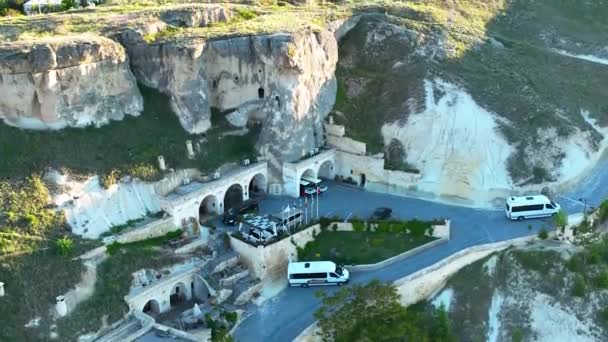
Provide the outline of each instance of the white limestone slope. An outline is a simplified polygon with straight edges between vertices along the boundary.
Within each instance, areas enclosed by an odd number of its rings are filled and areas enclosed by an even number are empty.
[[[84,181],[71,180],[67,177],[55,174],[52,178],[55,183],[63,188],[63,192],[52,195],[52,199],[59,209],[64,211],[68,223],[74,233],[87,238],[97,238],[113,226],[123,224],[130,220],[144,217],[148,212],[153,213],[160,211],[160,203],[152,185],[135,180],[125,183],[116,184],[107,189],[101,187],[97,176],[91,177]]]
[[[419,190],[445,196],[452,196],[470,199],[476,202],[485,202],[510,190],[514,186],[507,171],[506,161],[514,150],[497,130],[496,116],[481,107],[462,89],[455,85],[437,79],[433,81],[425,80],[426,100],[426,108],[424,112],[410,115],[406,123],[397,122],[385,124],[381,130],[387,145],[394,138],[400,140],[406,150],[408,163],[415,165],[421,172],[422,178],[419,184]],[[445,93],[441,98],[435,99],[433,89],[434,85]]]
[[[579,55],[570,53],[564,50],[554,49],[552,49],[556,52],[562,55],[587,61],[600,64],[608,65],[608,59],[601,58],[593,55]]]

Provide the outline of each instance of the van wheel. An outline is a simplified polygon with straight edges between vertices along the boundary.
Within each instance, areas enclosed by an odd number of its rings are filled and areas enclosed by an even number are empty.
[[[337,285],[339,286],[341,286],[345,283],[341,282],[338,282]]]
[[[302,284],[301,287],[306,288],[308,287],[308,284]]]
[[[519,221],[523,221],[524,219],[524,217],[522,216],[520,216],[516,219]]]

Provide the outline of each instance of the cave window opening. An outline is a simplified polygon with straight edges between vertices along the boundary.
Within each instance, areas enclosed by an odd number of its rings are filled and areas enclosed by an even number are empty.
[[[216,89],[217,89],[218,84],[217,80],[213,80],[212,85],[213,88]]]
[[[258,90],[258,95],[259,99],[263,99],[264,98],[265,92],[264,88],[260,87]]]
[[[279,96],[275,96],[275,99],[277,106],[280,106],[281,104]]]

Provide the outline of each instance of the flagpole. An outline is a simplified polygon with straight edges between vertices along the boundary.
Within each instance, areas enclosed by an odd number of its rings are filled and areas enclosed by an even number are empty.
[[[316,190],[317,196],[317,201],[316,205],[317,213],[316,212],[317,216],[317,220],[321,219],[319,217],[319,191],[320,191],[318,187],[317,188],[317,192]]]
[[[305,197],[304,205],[305,209],[304,211],[305,221],[305,225],[308,225],[308,219],[307,214],[308,208],[307,208],[308,206],[307,197]]]

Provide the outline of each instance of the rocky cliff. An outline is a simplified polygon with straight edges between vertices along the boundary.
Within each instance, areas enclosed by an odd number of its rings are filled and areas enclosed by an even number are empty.
[[[139,115],[143,106],[142,99],[133,76],[129,68],[127,55],[121,45],[109,39],[90,35],[38,40],[34,43],[26,42],[0,44],[0,119],[10,125],[32,129],[59,129],[65,127],[81,127],[93,124],[99,126],[113,120],[120,120],[126,115]]]
[[[338,57],[336,38],[328,31],[303,30],[293,33],[283,33],[212,40],[193,38],[149,44],[142,40],[127,44],[133,70],[137,78],[146,85],[160,90],[170,95],[173,108],[184,128],[192,133],[202,133],[210,129],[211,108],[226,114],[228,120],[233,126],[245,127],[250,120],[261,121],[262,132],[259,142],[259,149],[283,160],[296,160],[307,151],[321,144],[322,132],[321,122],[332,108],[336,91],[334,72]]]

